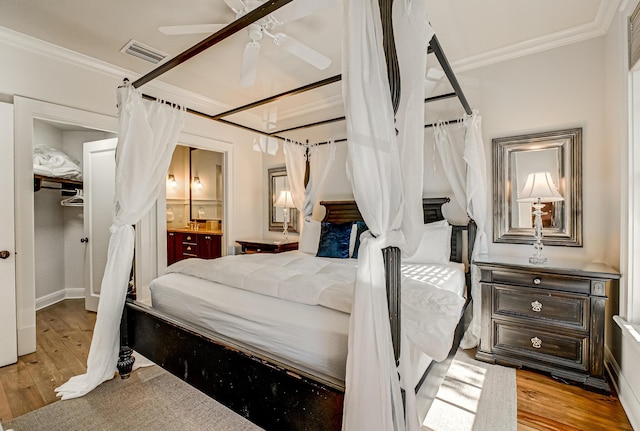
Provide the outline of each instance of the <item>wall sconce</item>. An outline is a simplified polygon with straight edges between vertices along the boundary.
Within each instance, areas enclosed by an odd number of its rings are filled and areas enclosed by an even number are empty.
[[[198,176],[195,176],[193,180],[193,185],[195,188],[202,189],[203,187],[203,185],[200,180]]]
[[[541,215],[545,214],[541,209],[546,205],[541,202],[555,202],[564,200],[553,183],[550,172],[536,172],[528,175],[525,185],[518,199],[519,202],[530,202],[534,208],[533,215],[535,216],[534,223],[534,235],[535,239],[534,248],[534,254],[529,258],[529,262],[533,264],[546,264],[547,258],[542,256],[542,252],[543,246],[542,242],[543,232],[543,227]]]
[[[169,174],[168,176],[168,180],[169,184],[173,187],[177,187],[178,185],[174,175],[173,174]]]

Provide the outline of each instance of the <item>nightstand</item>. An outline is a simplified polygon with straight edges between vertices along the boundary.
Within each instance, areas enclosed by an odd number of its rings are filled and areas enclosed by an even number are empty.
[[[298,241],[293,241],[285,242],[262,239],[257,240],[237,240],[236,242],[241,245],[243,254],[264,253],[277,253],[294,250],[298,250]]]
[[[605,391],[611,391],[605,378],[604,363],[605,325],[617,311],[617,294],[619,273],[608,265],[575,261],[550,259],[548,265],[530,265],[525,258],[517,258],[481,256],[473,262],[481,269],[482,312],[481,317],[481,340],[475,358],[487,362],[531,368],[551,373],[552,375]],[[616,301],[608,302],[608,298],[613,294]]]

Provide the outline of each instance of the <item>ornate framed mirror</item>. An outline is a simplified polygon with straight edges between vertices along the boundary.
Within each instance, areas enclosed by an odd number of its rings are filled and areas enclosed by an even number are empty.
[[[536,172],[548,172],[563,200],[558,202],[548,202],[543,209],[543,244],[549,245],[582,247],[582,127],[556,131],[493,139],[494,191],[494,218],[493,223],[494,243],[509,243],[534,244],[531,203],[517,201],[529,175]]]
[[[284,213],[282,208],[275,207],[274,204],[281,191],[286,190],[290,190],[286,168],[285,166],[268,169],[268,173],[269,195],[268,199],[269,203],[269,231],[278,231],[282,232],[284,227]],[[291,208],[288,213],[288,232],[299,232],[299,211],[295,208]]]

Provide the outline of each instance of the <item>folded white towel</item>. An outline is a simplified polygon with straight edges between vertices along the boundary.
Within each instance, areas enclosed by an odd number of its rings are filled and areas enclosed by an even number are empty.
[[[35,146],[33,153],[33,163],[34,173],[36,174],[54,177],[78,180],[82,180],[82,172],[78,162],[62,151],[42,144]]]

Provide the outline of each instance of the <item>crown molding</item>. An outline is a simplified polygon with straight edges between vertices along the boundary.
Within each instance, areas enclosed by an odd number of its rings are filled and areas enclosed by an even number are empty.
[[[619,8],[621,0],[601,0],[595,19],[588,23],[550,34],[472,56],[452,62],[452,68],[457,72],[463,72],[518,58],[567,45],[602,36],[606,34],[615,14]]]
[[[133,82],[142,75],[74,51],[15,31],[4,27],[0,27],[0,42],[9,45],[75,66],[96,72],[121,80],[127,77]],[[158,80],[154,81],[144,85],[145,92],[152,96],[162,98],[172,102],[184,105],[192,109],[208,113],[214,114],[231,109],[231,106],[201,95]]]

